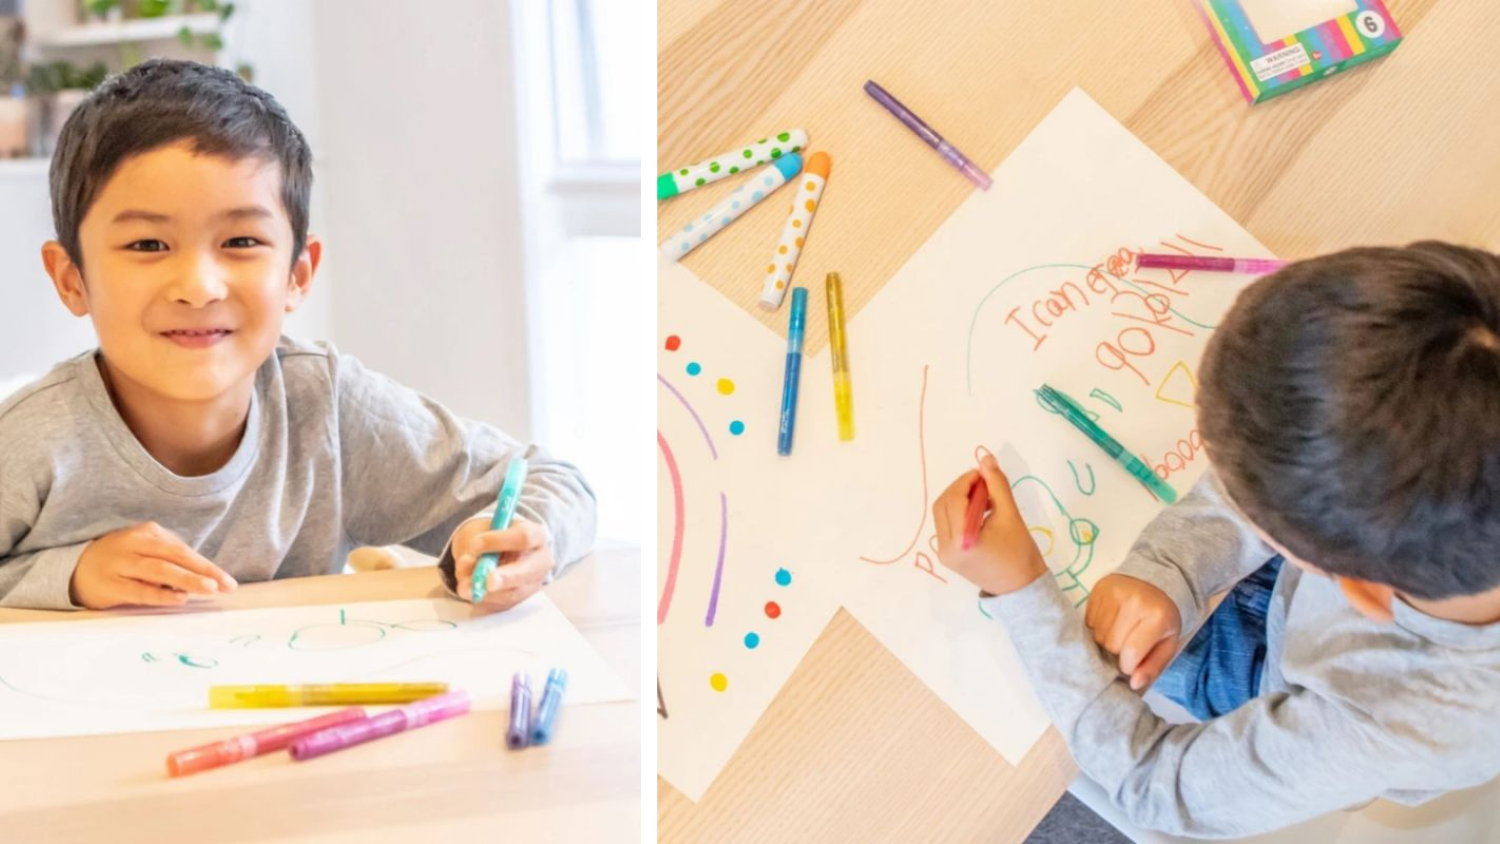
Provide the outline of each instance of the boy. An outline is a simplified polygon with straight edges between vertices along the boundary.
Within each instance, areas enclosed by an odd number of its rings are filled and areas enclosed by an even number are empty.
[[[100,348],[58,365],[51,373],[0,405],[0,606],[100,609],[124,605],[174,606],[234,589],[239,582],[339,572],[352,547],[400,543],[438,556],[445,585],[466,597],[475,560],[486,551],[506,554],[483,602],[496,610],[514,606],[591,547],[595,523],[594,495],[575,468],[482,424],[469,422],[322,344],[304,344],[281,336],[282,320],[308,296],[322,247],[307,231],[312,157],[303,137],[274,98],[223,70],[189,62],[152,60],[108,80],[66,121],[50,171],[56,240],[43,246],[44,264],[68,310],[93,321]],[[487,522],[509,460],[521,455],[531,463],[513,527],[492,533]]]
[[[1148,525],[1116,572],[1097,583],[1082,623],[1054,584],[1015,507],[1008,482],[991,458],[978,471],[990,490],[992,510],[972,551],[959,550],[966,494],[976,472],[963,476],[935,502],[940,559],[980,587],[988,612],[1003,620],[1040,698],[1082,768],[1138,826],[1203,837],[1239,836],[1274,829],[1383,796],[1410,805],[1442,791],[1478,785],[1500,769],[1500,450],[1500,257],[1436,242],[1399,249],[1357,249],[1294,264],[1243,291],[1205,351],[1197,400],[1199,427],[1212,467],[1191,493]],[[1133,690],[1145,689],[1173,656],[1179,634],[1197,627],[1213,594],[1235,587],[1156,685],[1202,722],[1173,726],[1156,717]]]

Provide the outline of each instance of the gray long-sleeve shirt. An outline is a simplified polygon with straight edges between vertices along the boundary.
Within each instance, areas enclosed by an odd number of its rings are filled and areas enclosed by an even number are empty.
[[[1265,667],[1258,697],[1230,714],[1199,724],[1172,725],[1156,717],[1116,671],[1116,661],[1096,645],[1078,613],[1050,576],[1008,595],[984,599],[988,613],[1002,619],[1038,695],[1084,773],[1100,783],[1135,825],[1170,833],[1213,838],[1241,836],[1272,830],[1379,797],[1413,805],[1444,791],[1479,785],[1500,773],[1500,624],[1473,627],[1428,616],[1396,599],[1393,624],[1373,623],[1351,608],[1334,582],[1284,565],[1270,603]],[[1211,471],[1177,504],[1162,511],[1145,529],[1117,571],[1161,588],[1178,605],[1185,633],[1194,630],[1205,617],[1211,596],[1228,588],[1274,555],[1225,499]]]
[[[92,351],[67,361],[0,404],[0,606],[58,609],[76,608],[69,598],[70,579],[85,545],[108,532],[150,520],[161,524],[241,582],[340,572],[349,551],[358,546],[400,544],[441,558],[444,583],[453,590],[453,560],[446,547],[454,530],[466,519],[491,514],[509,460],[522,455],[531,464],[516,513],[548,529],[558,570],[590,550],[595,530],[595,497],[577,469],[534,446],[521,445],[492,427],[459,418],[440,405],[320,343],[306,344],[283,337],[274,354],[258,369],[243,438],[227,464],[209,475],[182,478],[158,463],[135,438],[111,402]]]

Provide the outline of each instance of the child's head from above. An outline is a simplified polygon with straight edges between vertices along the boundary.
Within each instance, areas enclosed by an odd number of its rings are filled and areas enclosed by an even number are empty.
[[[1289,560],[1338,577],[1355,606],[1376,617],[1391,591],[1430,602],[1491,593],[1500,583],[1500,256],[1430,241],[1403,248],[1356,249],[1296,263],[1244,290],[1209,345],[1200,372],[1199,423],[1206,447],[1231,500]]]
[[[301,304],[319,260],[320,245],[307,234],[312,157],[304,138],[272,97],[225,70],[190,62],[152,60],[109,79],[67,119],[52,163],[50,185],[57,240],[44,246],[43,259],[65,304],[76,315],[92,318],[110,378],[171,401],[207,402],[247,383],[276,347],[285,314]]]

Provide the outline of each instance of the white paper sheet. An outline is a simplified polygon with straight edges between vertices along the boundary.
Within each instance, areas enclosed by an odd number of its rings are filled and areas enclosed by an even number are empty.
[[[288,722],[329,710],[308,708],[211,710],[206,704],[210,685],[400,681],[443,681],[472,695],[475,709],[507,708],[511,675],[518,670],[529,671],[537,693],[549,667],[564,667],[570,672],[565,701],[569,705],[629,699],[633,696],[544,593],[504,613],[481,613],[463,602],[442,599],[369,602],[257,610],[180,612],[62,623],[49,622],[0,625],[0,739],[29,738]]]
[[[1234,275],[1136,270],[1129,254],[1144,251],[1247,257],[1267,255],[1267,250],[1079,90],[1072,91],[995,172],[992,190],[975,192],[848,325],[857,439],[837,442],[828,353],[805,361],[795,453],[789,461],[774,458],[773,408],[778,407],[782,341],[684,271],[662,275],[662,334],[681,321],[717,339],[715,368],[752,373],[761,440],[734,476],[744,508],[734,519],[772,532],[759,540],[761,554],[803,557],[833,601],[843,605],[1008,760],[1017,764],[1047,724],[1000,623],[981,614],[975,588],[943,568],[932,549],[931,501],[986,448],[998,456],[1037,541],[1061,585],[1082,604],[1089,587],[1118,563],[1137,534],[1162,505],[1084,436],[1039,404],[1032,392],[1045,382],[1077,399],[1107,429],[1184,494],[1205,468],[1192,413],[1197,362],[1212,328],[1248,279]],[[706,720],[697,735],[661,738],[661,774],[695,800],[757,717],[770,694],[746,701],[730,721]],[[660,648],[664,673],[681,645],[663,629]],[[810,630],[777,652],[778,667],[796,665],[792,645],[813,640]],[[664,526],[672,513],[670,498],[660,498]],[[823,307],[820,285],[814,286],[811,307]],[[773,695],[785,674],[765,685]],[[665,427],[670,407],[658,403]]]
[[[699,799],[837,609],[822,587],[814,561],[825,559],[797,539],[807,534],[799,486],[805,482],[796,460],[778,459],[775,448],[785,343],[679,265],[662,260],[658,271],[658,604],[658,772],[693,801]],[[675,351],[667,348],[670,337],[678,338]]]

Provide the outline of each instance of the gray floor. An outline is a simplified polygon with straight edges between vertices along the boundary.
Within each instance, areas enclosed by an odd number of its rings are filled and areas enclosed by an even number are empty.
[[[1026,840],[1024,844],[1131,844],[1130,840],[1071,794],[1065,793]]]

